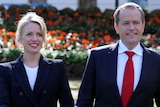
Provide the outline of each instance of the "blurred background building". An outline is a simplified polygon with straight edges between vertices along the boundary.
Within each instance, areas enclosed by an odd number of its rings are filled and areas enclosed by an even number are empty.
[[[9,5],[14,4],[32,4],[30,5],[35,6],[39,4],[50,5],[54,6],[58,9],[60,10],[64,8],[68,7],[75,10],[80,6],[82,6],[89,7],[90,5],[95,6],[95,5],[99,8],[100,8],[102,12],[106,9],[108,8],[109,9],[115,9],[116,7],[117,6],[124,3],[128,1],[133,1],[140,4],[143,7],[149,12],[150,12],[155,9],[159,9],[160,7],[160,1],[158,0],[0,0],[0,4],[1,4],[5,5],[6,9]]]

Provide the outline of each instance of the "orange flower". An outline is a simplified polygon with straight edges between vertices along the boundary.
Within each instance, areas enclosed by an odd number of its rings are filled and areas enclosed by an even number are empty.
[[[75,37],[71,37],[70,40],[70,42],[77,42],[77,38]]]
[[[97,46],[99,43],[103,41],[103,38],[99,37],[100,38],[95,39],[92,44]]]
[[[51,12],[51,10],[48,14],[49,18],[53,18],[54,16],[54,12]]]
[[[146,40],[150,42],[156,39],[156,35],[152,35]]]
[[[45,22],[47,26],[52,26],[53,24],[52,20],[49,20]]]
[[[60,32],[59,36],[60,35],[66,36],[67,34],[67,32],[60,31],[59,34]]]
[[[66,20],[69,22],[71,22],[73,19],[74,18],[68,17]]]
[[[6,19],[9,19],[10,18],[10,14],[6,13],[5,16]]]
[[[114,41],[113,40],[110,35],[105,35],[104,37],[105,41],[112,42],[110,41]]]
[[[65,39],[63,35],[59,35],[58,37],[57,35],[57,40],[64,40]]]
[[[90,24],[94,24],[95,23],[93,19],[89,17],[88,16],[87,20]]]
[[[48,36],[52,35],[56,35],[57,34],[56,30],[51,30],[49,31],[48,32]]]
[[[61,33],[63,31],[59,30],[56,30],[57,33]]]
[[[91,48],[95,48],[98,47],[94,44],[92,44]]]
[[[100,12],[96,13],[97,18],[98,17],[101,17],[103,15],[101,14],[103,13]]]
[[[42,14],[44,12],[40,9],[36,9],[38,10],[36,11],[38,14]]]
[[[13,43],[14,44],[9,45],[11,46],[9,47],[18,48],[18,45],[17,45]]]
[[[74,37],[78,37],[80,35],[77,33],[73,33],[72,36]]]
[[[79,36],[85,36],[86,34],[86,32],[81,32],[80,31]]]
[[[86,44],[82,44],[82,48],[86,49],[85,48],[89,45]]]
[[[20,8],[16,8],[16,12],[19,12],[20,10]]]
[[[0,33],[3,33],[4,30],[2,29],[0,29]]]
[[[152,44],[152,48],[156,48],[158,45],[159,44]]]
[[[85,39],[82,39],[82,44],[89,44],[90,43],[89,40]]]
[[[60,21],[58,20],[57,20],[53,22],[53,25],[59,25]]]
[[[11,37],[14,37],[16,34],[16,32],[7,32],[7,35]]]
[[[7,46],[7,41],[8,43],[7,39],[6,35],[5,37],[4,35],[2,40],[4,45]]]
[[[71,45],[69,43],[65,43],[63,47],[66,48],[67,48]]]
[[[50,44],[55,43],[56,39],[57,38],[52,38],[48,40],[49,45]]]
[[[53,48],[54,49],[62,49],[63,47],[63,45],[61,44],[55,44]]]
[[[76,11],[74,14],[75,17],[78,17],[79,15],[78,11],[77,13]]]

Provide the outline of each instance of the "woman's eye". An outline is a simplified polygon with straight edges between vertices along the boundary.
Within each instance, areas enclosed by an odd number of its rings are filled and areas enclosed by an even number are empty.
[[[36,35],[42,37],[42,34],[39,33]]]
[[[28,33],[27,36],[31,37],[33,35],[30,33]]]

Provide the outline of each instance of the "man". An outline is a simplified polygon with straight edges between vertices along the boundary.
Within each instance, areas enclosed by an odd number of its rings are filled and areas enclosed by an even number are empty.
[[[153,107],[154,97],[158,107],[160,107],[160,55],[157,53],[147,49],[140,43],[141,38],[144,31],[145,23],[145,16],[143,11],[141,7],[134,3],[129,2],[124,4],[117,8],[114,14],[114,27],[117,33],[120,37],[118,43],[112,45],[99,47],[91,50],[89,56],[84,73],[77,100],[76,106],[81,107],[92,107],[93,105],[96,107]],[[128,62],[130,63],[130,70],[125,70]],[[127,53],[132,53],[132,57],[128,57]],[[132,76],[130,73],[132,70]],[[131,59],[128,61],[126,60]],[[124,85],[127,84],[127,86]]]

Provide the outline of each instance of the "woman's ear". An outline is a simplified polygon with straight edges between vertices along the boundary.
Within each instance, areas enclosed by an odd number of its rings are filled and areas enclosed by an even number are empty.
[[[21,42],[20,38],[16,41],[20,44],[21,44]]]

